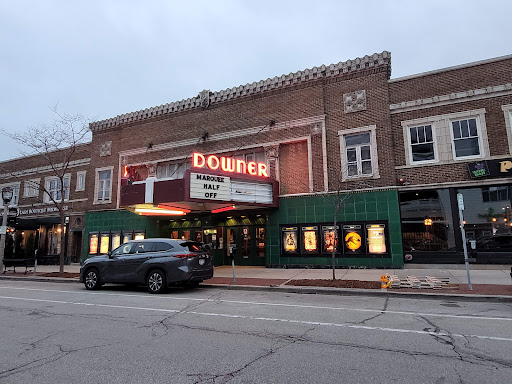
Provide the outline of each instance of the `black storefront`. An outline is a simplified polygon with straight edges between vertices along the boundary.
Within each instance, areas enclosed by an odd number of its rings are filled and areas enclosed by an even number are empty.
[[[457,194],[462,194],[464,202],[463,219],[469,253],[475,263],[512,264],[512,184],[510,180],[512,173],[512,159],[500,159],[468,163],[468,171],[471,179],[475,181],[472,185],[448,188],[408,190],[399,192],[403,245],[405,262],[422,263],[462,263],[464,257],[457,199]]]

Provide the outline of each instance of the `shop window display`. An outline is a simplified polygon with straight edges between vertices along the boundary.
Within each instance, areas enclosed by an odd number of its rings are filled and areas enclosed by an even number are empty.
[[[423,190],[400,192],[399,196],[400,200],[400,209],[402,220],[402,232],[404,252],[419,251],[442,251],[455,250],[455,238],[451,205],[450,194],[448,189],[440,189],[436,190]]]
[[[458,192],[463,195],[465,205],[464,216],[466,236],[469,240],[477,240],[477,247],[487,249],[512,248],[512,244],[507,246],[507,243],[512,243],[507,239],[512,237],[512,204],[509,198],[509,186],[491,186],[486,187],[459,189]]]

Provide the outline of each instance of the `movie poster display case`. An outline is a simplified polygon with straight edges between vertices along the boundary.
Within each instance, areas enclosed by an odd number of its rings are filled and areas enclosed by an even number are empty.
[[[340,222],[335,226],[331,223],[309,223],[297,225],[281,226],[281,257],[300,256],[326,257],[331,256],[334,250],[336,257],[391,257],[389,250],[389,237],[387,221],[365,221],[363,222]]]

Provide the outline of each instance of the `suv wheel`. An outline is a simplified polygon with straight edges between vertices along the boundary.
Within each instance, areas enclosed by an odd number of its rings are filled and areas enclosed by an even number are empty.
[[[154,270],[149,273],[146,283],[149,292],[152,293],[161,293],[165,291],[167,287],[166,279],[164,273],[160,270]]]
[[[98,270],[94,268],[90,268],[92,269],[87,270],[84,276],[84,284],[86,289],[89,290],[93,290],[97,289],[101,287],[101,283],[100,283]]]

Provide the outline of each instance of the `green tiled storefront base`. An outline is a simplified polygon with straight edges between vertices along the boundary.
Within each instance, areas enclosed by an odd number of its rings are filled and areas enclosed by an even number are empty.
[[[85,222],[85,234],[84,238],[82,260],[87,258],[89,246],[88,242],[90,233],[103,233],[114,232],[131,231],[129,232],[138,231],[145,232],[146,237],[159,237],[160,233],[157,221],[128,211],[105,211],[101,212],[94,212],[86,213]]]
[[[335,263],[337,267],[386,267],[403,268],[402,236],[401,231],[398,195],[395,190],[353,193],[339,197],[341,202],[339,212],[337,216],[337,225],[350,222],[387,222],[388,240],[386,246],[388,250],[388,257],[335,257]],[[335,213],[335,196],[328,195],[320,196],[280,198],[279,209],[269,214],[267,225],[266,253],[267,257],[266,265],[270,267],[328,267],[332,265],[332,257],[323,255],[315,256],[281,256],[281,226],[291,226],[301,224],[313,225],[322,224],[333,225]]]

